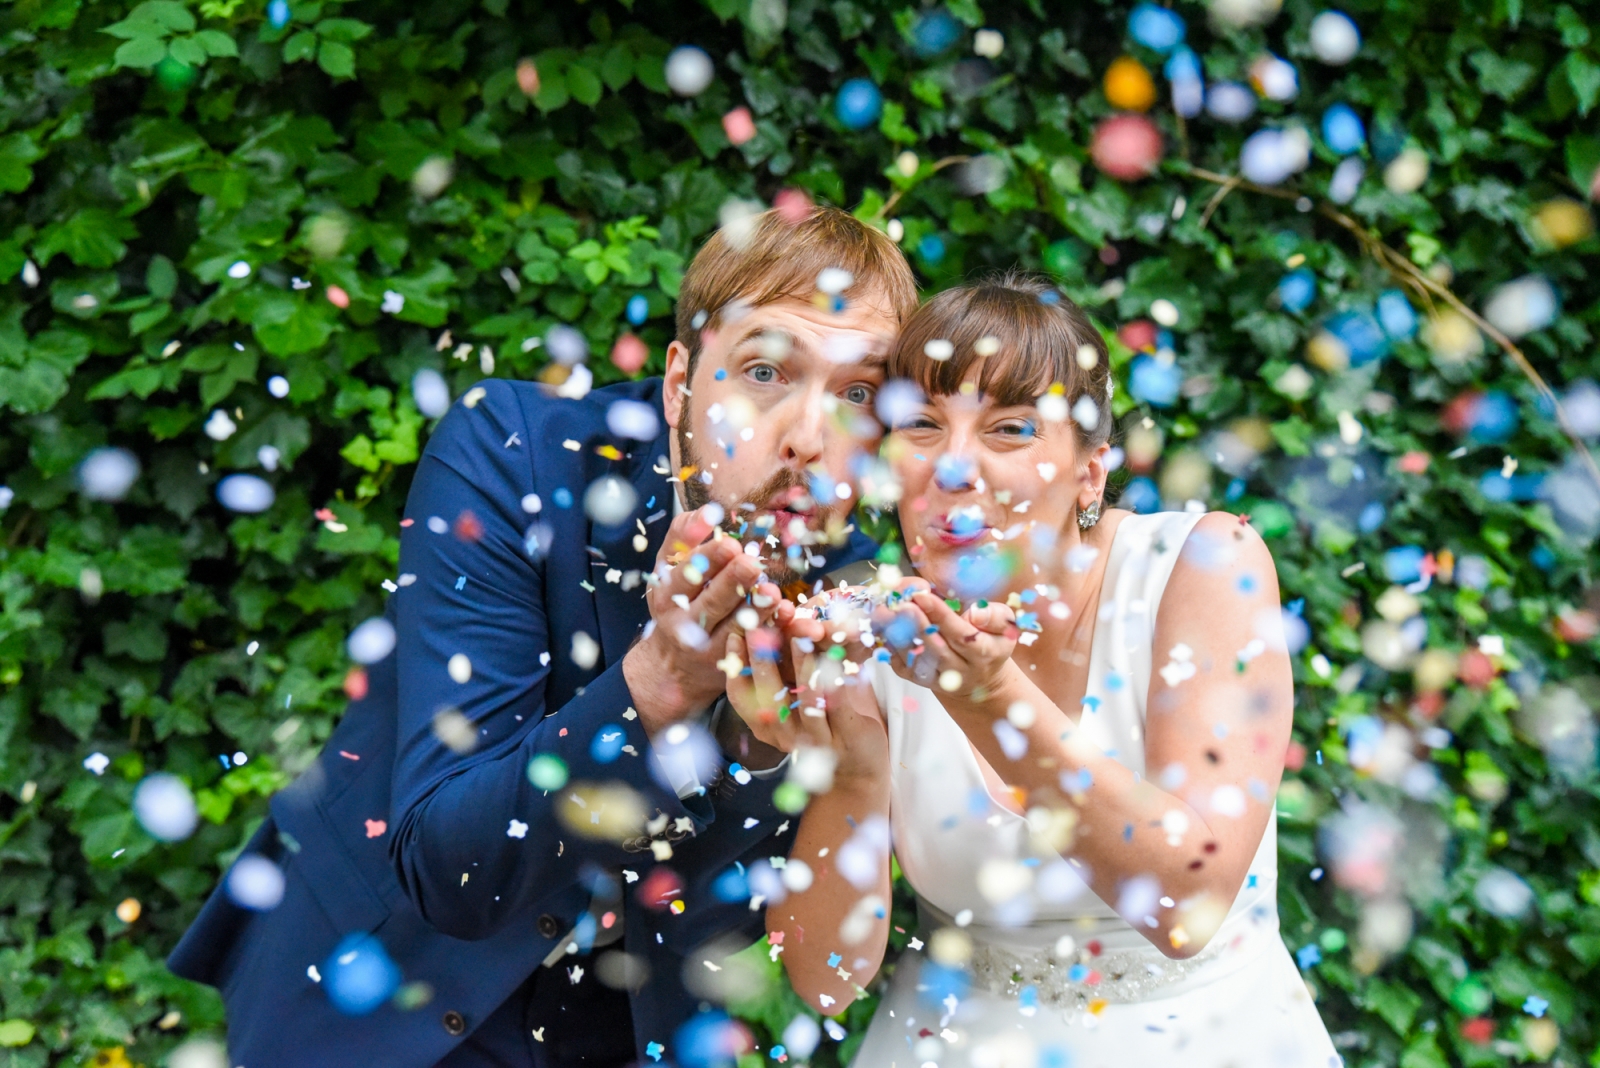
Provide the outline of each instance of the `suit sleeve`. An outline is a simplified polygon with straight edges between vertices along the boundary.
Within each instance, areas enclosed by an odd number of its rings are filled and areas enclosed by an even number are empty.
[[[431,925],[458,939],[488,938],[551,894],[574,884],[584,863],[614,864],[642,859],[619,845],[649,817],[689,818],[696,833],[710,820],[706,806],[687,807],[650,772],[649,741],[637,718],[625,715],[634,703],[618,660],[558,710],[546,707],[551,658],[571,656],[571,649],[550,647],[553,628],[546,616],[543,567],[524,543],[533,518],[522,511],[521,500],[535,490],[533,442],[520,404],[507,383],[490,381],[475,408],[457,402],[428,441],[409,494],[402,536],[397,614],[398,732],[393,783],[391,857],[407,897]],[[536,756],[554,757],[569,778],[565,786],[548,790],[530,780],[529,765]],[[613,742],[608,748],[593,745],[602,732]]]

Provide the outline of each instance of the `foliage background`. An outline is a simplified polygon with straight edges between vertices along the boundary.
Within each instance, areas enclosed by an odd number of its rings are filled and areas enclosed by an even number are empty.
[[[1322,758],[1291,774],[1280,829],[1283,932],[1292,949],[1359,926],[1362,900],[1312,873],[1317,821],[1357,794],[1441,830],[1442,879],[1413,889],[1417,929],[1408,949],[1367,975],[1336,947],[1306,972],[1347,1061],[1410,1068],[1523,1060],[1600,1064],[1592,968],[1600,959],[1600,805],[1593,775],[1556,778],[1517,714],[1545,683],[1595,677],[1595,641],[1564,641],[1552,621],[1582,604],[1593,578],[1593,547],[1564,536],[1546,503],[1491,500],[1479,482],[1512,454],[1524,474],[1558,468],[1569,451],[1525,377],[1498,353],[1449,367],[1407,342],[1370,374],[1326,375],[1299,401],[1272,389],[1322,317],[1393,283],[1348,232],[1290,202],[1235,189],[1201,225],[1214,186],[1188,167],[1233,174],[1244,134],[1281,114],[1315,117],[1336,98],[1398,126],[1434,163],[1420,192],[1395,196],[1371,176],[1349,211],[1371,233],[1424,266],[1448,261],[1455,290],[1475,308],[1498,283],[1539,270],[1564,296],[1560,319],[1525,342],[1531,360],[1555,387],[1597,374],[1595,238],[1558,252],[1538,247],[1525,221],[1551,195],[1582,197],[1600,155],[1595,105],[1600,93],[1600,5],[1496,0],[1351,0],[1367,46],[1348,68],[1317,64],[1305,44],[1314,4],[1293,0],[1263,30],[1213,30],[1196,2],[1179,4],[1210,77],[1238,77],[1263,45],[1300,67],[1302,96],[1237,129],[1155,108],[1170,154],[1157,178],[1121,185],[1087,163],[1091,126],[1109,112],[1098,79],[1125,41],[1126,3],[952,2],[964,34],[948,53],[923,58],[909,45],[913,8],[872,0],[290,2],[290,24],[273,29],[259,0],[144,3],[7,0],[0,22],[0,483],[15,492],[0,526],[0,1065],[159,1063],[181,1038],[223,1026],[215,993],[169,976],[160,963],[280,786],[308,762],[344,707],[345,635],[379,610],[397,559],[396,523],[427,423],[410,396],[413,373],[436,367],[458,396],[483,375],[534,377],[544,361],[523,342],[564,321],[587,333],[598,382],[620,376],[606,359],[631,295],[648,298],[649,372],[659,368],[680,271],[730,196],[769,200],[786,185],[873,216],[893,196],[909,254],[931,290],[987,266],[1046,266],[1109,326],[1143,315],[1159,296],[1176,303],[1183,396],[1169,409],[1139,405],[1119,381],[1123,433],[1147,416],[1165,433],[1167,464],[1243,414],[1271,422],[1269,454],[1239,487],[1211,472],[1209,504],[1251,514],[1276,553],[1286,598],[1302,598],[1312,640],[1297,662],[1299,742]],[[1493,681],[1449,687],[1440,717],[1452,740],[1423,754],[1449,787],[1424,804],[1348,765],[1345,726],[1364,714],[1419,726],[1412,676],[1363,661],[1359,629],[1384,589],[1382,553],[1405,543],[1488,560],[1487,589],[1438,582],[1421,595],[1431,648],[1466,650],[1484,633],[1506,638]],[[1337,437],[1341,409],[1361,419],[1388,518],[1366,534],[1292,499],[1284,464]],[[205,819],[189,841],[158,844],[130,816],[133,786],[156,769],[190,781]],[[1454,450],[1440,407],[1468,387],[1504,389],[1521,406],[1522,428],[1505,444]],[[144,473],[121,503],[91,501],[76,489],[75,465],[102,444],[131,449]],[[1471,889],[1491,863],[1524,874],[1536,900],[1521,923],[1485,913]],[[707,48],[718,75],[704,95],[686,101],[666,91],[663,58],[683,41]],[[212,496],[220,475],[251,469],[276,485],[276,505],[259,517],[227,513]],[[852,133],[833,116],[836,87],[859,75],[884,87],[882,122]],[[1007,162],[1003,186],[966,196],[933,161],[979,152]],[[1272,292],[1295,251],[1319,274],[1320,298],[1304,316],[1279,311]],[[411,179],[428,159],[448,161],[454,178],[436,197],[418,196]],[[1002,30],[1006,50],[974,78],[972,29]],[[1546,1051],[1523,1007],[1529,993],[1547,1000],[1560,1045]],[[756,138],[731,147],[720,116],[741,104],[756,116]],[[1320,143],[1299,186],[1320,198],[1335,159]],[[520,56],[535,57],[542,85],[530,100],[513,74]],[[777,995],[747,1013],[781,1026],[794,1004]],[[215,408],[239,427],[220,443],[201,430]],[[1415,449],[1433,457],[1422,474],[1397,471],[1395,458]],[[1462,1036],[1469,1017],[1494,1021],[1486,1043]],[[904,148],[921,159],[909,177],[893,165]],[[115,914],[127,897],[143,906],[131,925]],[[277,471],[261,471],[260,446],[279,450]],[[111,758],[103,776],[84,769],[93,752]],[[858,1032],[871,1003],[857,1003],[846,1022]]]

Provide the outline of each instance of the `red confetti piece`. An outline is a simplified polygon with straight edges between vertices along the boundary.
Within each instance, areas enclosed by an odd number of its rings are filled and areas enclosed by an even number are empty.
[[[746,107],[738,107],[726,113],[722,118],[722,124],[727,137],[734,146],[741,145],[751,140],[757,134],[751,111]]]
[[[351,700],[361,700],[367,695],[369,686],[367,675],[363,667],[358,666],[352,668],[346,676],[343,683],[344,691]]]
[[[516,69],[516,78],[519,87],[524,94],[531,97],[537,94],[540,88],[540,80],[536,66],[531,59],[524,58],[519,63]]]
[[[666,908],[683,894],[682,882],[675,872],[666,867],[658,867],[642,880],[638,892],[638,899],[643,906],[657,911]]]
[[[361,756],[340,749],[339,755],[343,757],[355,761],[359,761]]]
[[[414,520],[410,518],[404,518],[399,525],[403,528],[408,528],[414,524]]]
[[[1494,1032],[1494,1021],[1486,1017],[1475,1017],[1464,1021],[1461,1025],[1461,1034],[1464,1039],[1478,1045],[1486,1045],[1492,1040]]]
[[[317,510],[313,516],[318,520],[324,522],[334,520],[337,518],[334,512],[330,509],[325,507]]]
[[[814,208],[813,201],[805,191],[794,188],[785,188],[778,193],[774,200],[774,206],[780,218],[789,225],[797,225],[808,217]]]
[[[563,727],[558,731],[558,736],[565,737],[568,733],[568,728]]]
[[[350,298],[348,294],[342,287],[335,285],[329,285],[326,290],[326,296],[329,302],[341,309],[347,309],[350,303]]]
[[[1399,461],[1397,466],[1401,472],[1411,474],[1420,474],[1425,472],[1431,462],[1431,457],[1428,453],[1414,450],[1404,454]]]
[[[365,823],[366,833],[369,839],[378,837],[384,834],[387,828],[387,823],[383,820],[366,819]]]
[[[454,533],[461,541],[476,542],[481,539],[484,529],[482,524],[471,510],[464,510],[458,516],[454,525]]]
[[[1479,650],[1469,649],[1462,654],[1458,663],[1458,676],[1462,682],[1478,690],[1486,690],[1495,677],[1496,669],[1490,658]]]
[[[1117,335],[1119,341],[1134,351],[1153,350],[1156,343],[1158,328],[1152,320],[1141,319],[1126,324],[1118,330]]]
[[[1121,180],[1134,180],[1144,178],[1154,173],[1163,155],[1163,138],[1156,126],[1147,118],[1141,115],[1122,114],[1105,119],[1096,129],[1092,138],[1091,152],[1095,165],[1108,176]]]
[[[626,374],[635,374],[643,367],[648,356],[648,348],[642,340],[632,333],[625,333],[616,340],[610,356],[612,364]]]
[[[1299,771],[1304,765],[1306,753],[1305,747],[1301,743],[1290,741],[1285,756],[1285,768],[1292,771]]]

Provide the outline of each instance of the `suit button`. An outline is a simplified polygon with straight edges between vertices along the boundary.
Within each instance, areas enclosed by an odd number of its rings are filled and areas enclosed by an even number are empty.
[[[561,927],[560,921],[554,916],[550,914],[542,914],[537,921],[537,928],[542,937],[554,938],[560,933]]]
[[[466,1026],[465,1018],[459,1012],[452,1010],[444,1013],[442,1020],[445,1029],[451,1036],[458,1036],[464,1033]]]

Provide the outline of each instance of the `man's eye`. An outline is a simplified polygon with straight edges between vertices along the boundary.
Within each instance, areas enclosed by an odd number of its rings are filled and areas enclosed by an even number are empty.
[[[845,394],[845,399],[852,404],[861,405],[867,405],[873,400],[874,392],[871,388],[865,385],[855,385],[848,388]]]
[[[748,372],[754,380],[760,383],[767,384],[775,382],[777,378],[776,369],[768,365],[755,365]]]

